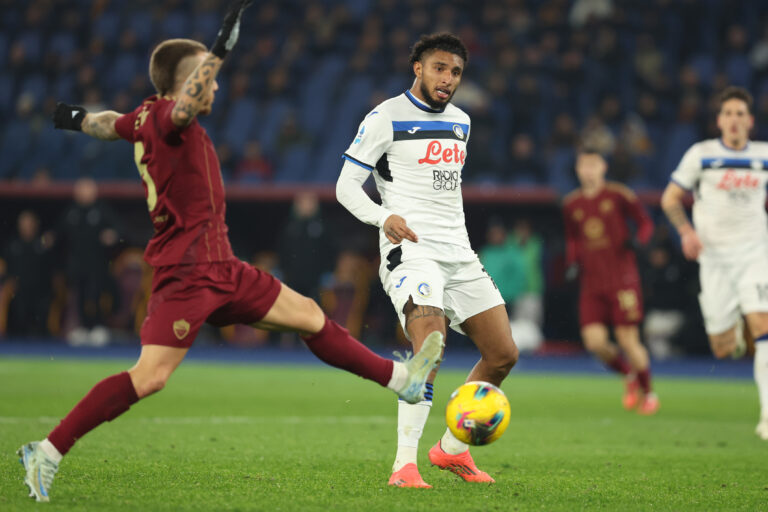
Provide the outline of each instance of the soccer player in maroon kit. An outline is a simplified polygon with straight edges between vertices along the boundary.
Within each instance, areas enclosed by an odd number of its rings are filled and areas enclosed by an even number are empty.
[[[81,131],[98,139],[111,140],[122,138],[134,144],[135,160],[145,187],[147,204],[155,232],[147,247],[144,258],[155,268],[147,316],[141,330],[142,349],[137,364],[127,371],[109,377],[96,384],[43,441],[25,444],[17,451],[26,470],[25,482],[37,501],[49,501],[49,491],[60,461],[78,439],[105,421],[115,419],[137,401],[160,390],[183,359],[204,321],[217,325],[244,323],[265,329],[297,331],[314,354],[324,362],[384,385],[412,404],[423,400],[426,378],[439,360],[443,348],[442,335],[435,333],[416,356],[404,363],[381,358],[349,335],[347,331],[326,317],[314,300],[302,296],[268,274],[234,258],[228,237],[225,219],[224,186],[214,146],[195,116],[210,113],[217,87],[216,77],[225,57],[237,40],[242,13],[252,0],[237,0],[232,4],[211,51],[196,41],[181,39],[167,40],[156,47],[150,59],[150,77],[158,93],[124,116],[112,111],[89,113],[81,107],[59,103],[53,118],[57,128]]]
[[[570,273],[580,275],[580,321],[582,337],[586,348],[610,368],[626,377],[626,390],[622,403],[627,410],[636,409],[639,414],[652,415],[659,409],[658,396],[652,391],[648,353],[640,340],[638,325],[643,317],[642,295],[632,240],[627,221],[632,220],[637,226],[636,238],[642,244],[648,243],[653,232],[653,223],[633,192],[623,185],[605,182],[606,162],[598,152],[581,151],[577,157],[576,170],[581,187],[565,197],[563,209],[566,238],[566,257]],[[608,328],[612,326],[619,346],[610,341]],[[623,350],[630,362],[621,355]]]

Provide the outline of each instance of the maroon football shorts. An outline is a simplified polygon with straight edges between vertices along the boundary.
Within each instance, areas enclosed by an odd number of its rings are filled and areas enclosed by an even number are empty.
[[[642,293],[639,285],[630,285],[619,289],[609,290],[591,290],[583,288],[580,293],[580,325],[583,327],[590,324],[597,323],[612,326],[638,325],[643,317]]]
[[[186,349],[191,346],[202,324],[206,321],[216,326],[222,326],[240,323],[251,324],[261,320],[274,304],[281,289],[281,282],[268,273],[257,269],[239,260],[234,259],[229,261],[199,264],[156,267],[153,278],[151,295],[148,303],[147,314],[141,329],[141,345],[161,345]]]

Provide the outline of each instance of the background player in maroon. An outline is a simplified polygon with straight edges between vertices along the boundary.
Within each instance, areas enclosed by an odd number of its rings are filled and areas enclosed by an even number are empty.
[[[641,287],[628,221],[633,221],[637,228],[636,238],[643,244],[648,242],[653,232],[653,224],[633,192],[625,186],[604,181],[607,165],[603,157],[595,152],[581,151],[577,157],[576,170],[581,187],[567,195],[564,201],[564,220],[566,235],[566,255],[570,273],[580,275],[580,315],[581,333],[585,346],[610,368],[625,375],[627,388],[623,401],[625,408],[638,410],[640,414],[654,414],[659,406],[658,397],[652,392],[648,352],[640,341],[638,325],[643,315]],[[609,340],[609,326],[613,327],[618,346]],[[624,359],[621,350],[627,355],[629,363]]]
[[[167,40],[156,47],[150,59],[150,75],[158,94],[146,99],[134,112],[123,115],[110,111],[89,114],[82,107],[59,104],[54,115],[55,127],[80,131],[103,140],[125,139],[133,143],[136,162],[145,186],[148,209],[156,232],[146,248],[145,258],[155,269],[147,316],[141,330],[142,350],[137,364],[127,371],[107,378],[97,384],[42,442],[28,443],[18,450],[26,470],[25,482],[37,501],[49,501],[49,490],[60,461],[78,439],[102,423],[113,420],[140,399],[161,390],[190,347],[204,321],[219,325],[243,323],[274,330],[288,330],[300,333],[310,350],[321,360],[392,389],[408,402],[422,401],[427,377],[442,353],[442,335],[435,333],[413,359],[401,364],[379,357],[326,317],[316,303],[285,286],[272,276],[234,258],[227,234],[223,182],[213,144],[195,117],[210,112],[217,87],[216,76],[227,53],[233,48],[239,32],[240,18],[251,0],[238,0],[232,4],[210,54],[200,42],[182,39]]]

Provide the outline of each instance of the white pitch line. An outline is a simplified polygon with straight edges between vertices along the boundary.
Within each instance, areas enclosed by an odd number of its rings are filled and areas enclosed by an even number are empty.
[[[395,422],[395,416],[341,416],[278,416],[272,417],[260,416],[256,417],[246,416],[211,416],[189,417],[154,417],[122,418],[121,421],[128,421],[146,424],[170,424],[183,425],[210,424],[214,425],[229,424],[349,424],[387,424]],[[58,422],[61,418],[44,416],[40,417],[20,417],[0,416],[0,424],[13,424],[36,423],[46,424]]]

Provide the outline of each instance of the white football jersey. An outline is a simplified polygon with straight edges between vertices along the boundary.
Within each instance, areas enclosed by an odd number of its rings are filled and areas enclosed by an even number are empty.
[[[419,243],[403,242],[410,257],[417,253],[427,254],[435,251],[435,244],[450,244],[470,248],[465,222],[461,189],[461,174],[466,158],[470,126],[469,116],[450,102],[443,111],[434,110],[407,92],[385,101],[374,108],[363,120],[355,138],[344,155],[345,159],[373,172],[377,188],[384,208],[404,218],[409,226],[419,237]],[[382,230],[380,234],[380,248],[383,256],[396,246],[389,242]]]
[[[743,150],[733,150],[725,146],[720,139],[710,139],[695,144],[686,152],[677,168],[671,176],[671,180],[687,190],[693,191],[694,198],[693,213],[693,222],[704,247],[703,257],[737,257],[746,251],[763,250],[768,246],[768,221],[765,208],[768,177],[768,143],[751,141]]]

